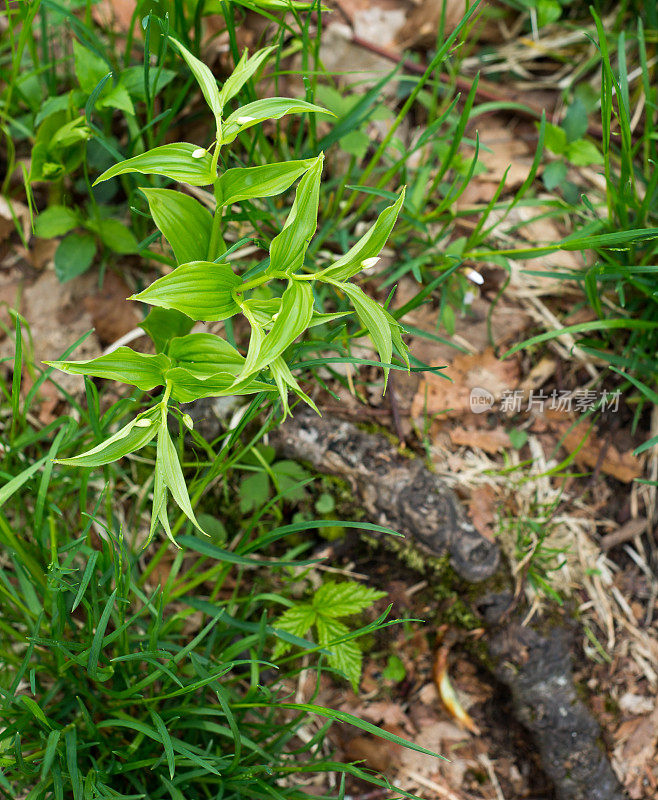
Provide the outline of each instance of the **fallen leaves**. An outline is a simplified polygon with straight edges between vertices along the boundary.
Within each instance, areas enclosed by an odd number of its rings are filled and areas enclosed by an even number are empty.
[[[452,380],[430,373],[421,382],[412,406],[412,416],[417,417],[426,415],[444,414],[449,417],[460,416],[471,411],[471,394],[474,389],[483,389],[492,395],[492,401],[498,401],[504,392],[515,389],[519,381],[519,371],[518,362],[513,359],[503,361],[495,356],[492,348],[488,348],[482,353],[471,355],[458,355],[443,373]]]
[[[583,420],[573,427],[569,421],[553,420],[552,424],[553,430],[563,437],[562,444],[569,454],[574,454],[576,464],[605,473],[624,483],[630,483],[643,474],[643,460],[634,455],[632,451],[620,452],[610,439],[602,440],[595,431],[590,432],[585,441],[582,440],[586,436],[590,424],[588,420]]]

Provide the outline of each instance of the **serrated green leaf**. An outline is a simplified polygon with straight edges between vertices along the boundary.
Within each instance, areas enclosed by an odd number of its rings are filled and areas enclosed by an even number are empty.
[[[134,385],[144,392],[164,384],[164,372],[171,364],[170,360],[162,354],[150,355],[137,352],[128,347],[122,346],[110,353],[91,360],[75,361],[45,361],[46,364],[69,374],[87,375],[93,377],[105,378]]]
[[[317,225],[320,182],[323,165],[323,155],[321,154],[307,171],[297,187],[294,202],[282,231],[272,241],[270,247],[270,261],[269,272],[278,272],[283,271],[292,272],[298,270],[303,264],[305,255]]]
[[[193,153],[198,153],[200,148],[193,144],[179,142],[160,146],[114,165],[104,172],[96,180],[93,185],[117,176],[123,174],[134,172],[148,175],[153,174],[162,175],[176,181],[182,182],[195,186],[203,186],[213,183],[215,179],[212,170],[212,158],[206,151],[194,158]]]
[[[179,264],[205,260],[208,255],[212,224],[212,215],[195,198],[181,192],[164,189],[141,188],[149,204],[150,211],[155,223],[172,247],[176,259]]]
[[[73,210],[61,205],[51,205],[37,216],[35,222],[35,235],[44,238],[51,238],[63,235],[75,228],[80,224],[77,213]]]
[[[178,50],[188,65],[199,85],[203,95],[215,118],[219,129],[222,112],[222,103],[219,90],[214,76],[208,66],[194,56],[177,40],[169,35],[169,40]]]
[[[349,283],[340,283],[331,281],[349,297],[362,324],[368,331],[383,364],[390,364],[392,356],[392,331],[385,312],[380,305],[370,298],[356,285]],[[384,366],[385,380],[387,380],[390,368]]]
[[[165,421],[159,426],[157,448],[157,463],[162,475],[164,483],[170,492],[174,500],[184,514],[200,531],[204,533],[195,516],[190,500],[185,479],[182,471],[177,452],[170,435]]]
[[[289,609],[279,617],[273,621],[272,625],[275,630],[281,630],[304,639],[316,620],[316,613],[314,609],[305,604],[299,604]],[[291,644],[282,640],[278,640],[274,648],[273,657],[275,659],[279,658],[291,649]]]
[[[229,169],[220,176],[219,181],[221,205],[226,206],[248,199],[274,196],[285,191],[316,162],[314,158],[301,160],[270,164],[262,166]]]
[[[403,204],[406,191],[403,189],[395,203],[384,210],[372,226],[347,253],[326,269],[317,274],[317,278],[321,280],[324,276],[342,281],[347,280],[367,266],[367,260],[377,257],[389,238]]]
[[[160,278],[133,298],[163,308],[173,308],[196,320],[207,321],[217,321],[229,318],[241,310],[232,297],[232,291],[242,283],[241,278],[234,273],[228,264],[217,264],[213,262],[198,261],[182,265],[169,274]]]
[[[230,99],[234,97],[258,69],[271,53],[276,49],[274,45],[257,51],[250,59],[248,56],[248,50],[244,51],[238,63],[232,73],[225,82],[219,94],[219,102],[222,109]]]
[[[269,333],[263,337],[259,327],[252,327],[252,334],[245,363],[236,383],[270,364],[276,358],[300,335],[306,330],[313,313],[313,294],[310,284],[305,281],[290,280],[287,288],[282,296],[281,307]]]
[[[348,635],[350,631],[346,625],[332,618],[317,616],[316,625],[318,636],[318,643],[323,645],[331,651],[328,661],[330,665],[344,674],[350,682],[355,692],[357,692],[361,674],[363,655],[355,641],[346,641],[331,645],[331,642]]]
[[[347,616],[359,613],[370,606],[377,600],[387,595],[385,592],[375,590],[354,581],[347,581],[339,583],[333,581],[329,581],[322,584],[313,597],[313,604],[319,614],[334,618]]]
[[[159,410],[155,408],[141,414],[102,443],[87,451],[77,456],[65,459],[57,459],[56,462],[67,466],[82,467],[96,467],[111,463],[125,456],[142,448],[152,441],[157,432],[156,419]]]
[[[222,134],[222,144],[230,144],[239,133],[268,119],[277,120],[288,114],[295,113],[316,113],[331,114],[326,109],[306,101],[280,97],[274,97],[255,101],[244,106],[232,113],[223,123]]]
[[[306,495],[306,490],[304,486],[300,486],[299,484],[311,478],[311,474],[298,463],[289,459],[284,459],[273,463],[271,469],[274,483],[278,493],[285,497],[288,502],[298,502],[304,499]]]

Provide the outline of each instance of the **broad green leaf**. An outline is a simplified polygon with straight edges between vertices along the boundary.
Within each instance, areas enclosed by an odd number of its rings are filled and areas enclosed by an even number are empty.
[[[194,56],[177,40],[169,35],[169,40],[178,50],[188,65],[199,85],[204,97],[215,117],[218,129],[219,128],[222,114],[222,103],[217,83],[213,74],[209,67]]]
[[[79,90],[72,90],[64,94],[48,98],[42,103],[34,121],[35,126],[39,126],[46,118],[58,112],[79,107],[84,105],[84,93]]]
[[[51,205],[38,215],[35,221],[35,235],[44,238],[50,238],[63,235],[75,228],[80,224],[77,213],[71,209],[61,205]]]
[[[196,320],[207,321],[217,321],[229,318],[241,310],[232,297],[232,290],[241,284],[241,278],[234,273],[228,264],[217,264],[213,262],[198,261],[182,265],[169,274],[160,278],[132,299],[138,300],[164,308],[173,308]]]
[[[140,327],[147,333],[154,343],[157,353],[165,352],[171,339],[187,334],[191,329],[194,323],[187,315],[173,309],[154,307],[149,312],[145,319],[140,323]]]
[[[551,123],[546,123],[545,130],[545,137],[544,141],[545,147],[553,153],[559,155],[563,154],[565,152],[567,145],[567,136],[565,132],[562,128]]]
[[[190,333],[190,334],[172,339],[169,346],[168,354],[175,361],[177,365],[197,373],[208,374],[214,367],[215,371],[225,370],[238,372],[245,360],[243,356],[225,340],[216,335],[205,333]]]
[[[304,638],[316,621],[316,613],[314,609],[306,604],[300,604],[292,607],[286,611],[279,617],[273,621],[272,625],[274,629],[284,631],[300,638]],[[291,644],[282,640],[278,640],[274,648],[273,657],[275,659],[279,658],[291,649]]]
[[[120,254],[137,253],[139,245],[132,231],[127,225],[116,219],[103,219],[93,226],[97,229],[101,241],[111,250],[116,253]]]
[[[179,402],[187,402],[208,397],[215,397],[233,395],[245,395],[263,392],[275,392],[275,387],[261,381],[250,379],[242,381],[239,386],[235,386],[235,372],[223,371],[219,369],[214,373],[206,375],[181,367],[174,367],[167,372],[167,378],[172,384],[172,398]]]
[[[567,148],[565,154],[567,159],[573,164],[577,166],[602,165],[604,161],[603,155],[594,143],[590,141],[581,139],[570,143]]]
[[[237,94],[245,83],[249,80],[276,47],[272,46],[257,51],[251,58],[248,58],[248,50],[244,51],[238,63],[232,73],[225,82],[219,94],[219,100],[220,108],[223,109],[227,102]]]
[[[137,352],[128,347],[122,346],[110,353],[91,360],[79,361],[49,361],[43,362],[66,373],[90,376],[109,379],[134,385],[143,391],[147,391],[160,385],[164,385],[164,372],[170,365],[170,360],[162,354],[150,355]]]
[[[392,356],[392,337],[391,328],[385,312],[380,305],[370,298],[356,285],[349,283],[339,283],[334,284],[349,297],[362,324],[368,331],[383,364],[390,364]],[[386,380],[390,369],[384,366],[385,378]]]
[[[143,66],[133,66],[125,69],[121,72],[120,83],[128,92],[135,100],[146,101],[144,70]],[[170,83],[175,78],[177,73],[173,70],[165,68],[149,69],[148,78],[150,93],[153,96]]]
[[[402,338],[402,335],[405,330],[395,318],[385,309],[383,309],[389,325],[392,339],[392,343],[396,351],[404,361],[408,370],[410,369],[409,348]]]
[[[552,161],[545,168],[542,175],[542,179],[547,190],[551,191],[560,185],[566,179],[567,173],[567,165],[562,161]]]
[[[181,549],[172,534],[167,515],[167,489],[165,484],[162,470],[156,460],[155,469],[152,512],[149,535],[144,545],[145,549],[151,541],[155,533],[159,521],[162,525],[167,536],[176,548]]]
[[[386,596],[385,592],[378,591],[353,581],[346,581],[339,583],[332,581],[327,581],[316,591],[313,597],[313,605],[320,614],[334,618],[348,616],[359,613],[369,607],[377,600]]]
[[[80,86],[87,94],[91,94],[97,85],[106,75],[112,71],[108,63],[74,39],[73,43],[74,65],[75,74]]]
[[[141,191],[146,195],[151,214],[157,226],[171,245],[176,259],[179,264],[205,260],[208,255],[212,224],[212,215],[195,198],[181,192],[164,189],[154,189],[142,188]]]
[[[127,455],[140,449],[152,441],[157,432],[156,418],[159,412],[159,407],[140,415],[103,442],[91,449],[77,456],[65,459],[57,459],[56,462],[67,466],[82,467],[96,467],[111,463]]]
[[[230,169],[223,173],[219,179],[221,206],[228,206],[246,199],[274,196],[285,191],[305,172],[315,163],[315,158],[302,160],[270,164],[262,166]]]
[[[395,203],[384,210],[373,225],[347,253],[326,269],[316,275],[320,279],[324,276],[330,277],[336,280],[347,280],[367,266],[369,260],[377,257],[384,246],[390,235],[404,201],[405,193],[404,188]]]
[[[282,231],[272,241],[270,247],[270,264],[268,271],[273,272],[286,271],[291,272],[301,268],[311,239],[317,226],[320,181],[323,165],[322,153],[315,161],[314,165],[308,170],[298,185],[294,202]]]
[[[63,283],[85,273],[92,263],[96,252],[96,243],[94,237],[88,233],[69,233],[60,243],[55,251],[54,260],[55,273],[59,281]]]
[[[194,144],[180,142],[160,146],[114,165],[104,172],[95,180],[94,185],[122,174],[134,172],[148,175],[153,174],[162,175],[176,181],[187,183],[194,186],[203,186],[213,183],[215,178],[212,172],[212,158],[207,152],[203,151]]]
[[[222,134],[222,144],[231,143],[239,133],[268,119],[279,119],[288,114],[295,113],[316,113],[331,114],[326,109],[306,101],[280,97],[274,97],[255,101],[244,106],[232,113],[223,123]]]
[[[176,449],[171,438],[165,421],[159,425],[157,448],[157,463],[162,472],[162,477],[174,500],[189,520],[203,533],[204,532],[196,519],[190,500]]]
[[[346,625],[331,618],[318,616],[316,623],[318,635],[318,643],[328,648],[331,652],[328,661],[331,666],[345,674],[352,685],[354,692],[358,691],[359,680],[361,675],[362,659],[362,653],[355,641],[346,641],[335,644],[330,643],[348,635],[350,631]]]
[[[102,94],[98,101],[96,102],[96,106],[103,108],[111,108],[120,110],[129,115],[135,116],[135,110],[130,96],[126,88],[120,82]]]
[[[235,383],[268,365],[276,358],[300,335],[306,330],[313,313],[313,293],[309,282],[305,281],[290,280],[288,286],[283,295],[280,309],[269,333],[263,338],[254,337],[253,330],[245,363],[242,371]]]
[[[252,319],[265,330],[271,328],[275,316],[279,311],[281,307],[281,297],[264,300],[253,298],[243,302],[243,311],[245,314],[247,309],[250,313],[250,320]]]
[[[313,315],[308,327],[311,328],[339,319],[352,313],[351,311],[347,312],[321,313],[314,310]]]
[[[311,407],[317,413],[321,415],[314,402],[301,388],[289,368],[283,357],[279,356],[270,363],[269,367],[274,379],[283,405],[284,413],[284,419],[291,414],[288,399],[288,392],[290,388],[297,396]]]

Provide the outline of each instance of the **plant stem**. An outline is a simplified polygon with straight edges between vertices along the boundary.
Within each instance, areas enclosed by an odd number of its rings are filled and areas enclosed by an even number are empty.
[[[219,180],[214,183],[214,191],[217,204],[213,219],[208,254],[208,260],[213,261],[218,257],[224,253],[227,249],[222,233],[222,223],[223,207],[221,204],[221,195],[219,185]],[[220,149],[217,145],[216,152]]]

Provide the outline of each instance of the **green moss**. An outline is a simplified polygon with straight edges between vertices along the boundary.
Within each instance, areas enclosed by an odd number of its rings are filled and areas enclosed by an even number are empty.
[[[429,586],[428,591],[437,610],[435,623],[447,623],[460,629],[471,630],[481,626],[481,622],[473,610],[469,602],[464,599],[465,586],[450,564],[450,558],[448,554],[439,557],[430,555],[420,550],[415,546],[406,541],[391,537],[377,537],[364,533],[363,539],[374,548],[384,548],[409,569],[427,577]]]

